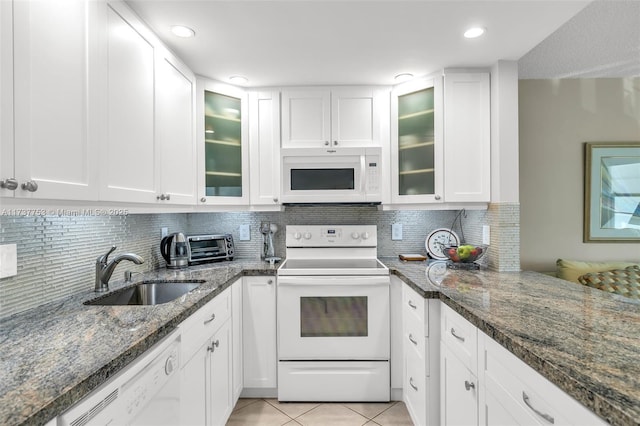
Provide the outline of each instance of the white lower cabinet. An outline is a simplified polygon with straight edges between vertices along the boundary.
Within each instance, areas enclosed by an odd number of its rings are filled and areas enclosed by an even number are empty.
[[[440,417],[439,412],[439,381],[440,373],[438,352],[439,348],[439,300],[426,299],[405,284],[402,288],[402,344],[404,356],[403,369],[403,400],[415,425],[438,425]]]
[[[468,369],[453,350],[443,343],[441,349],[441,425],[478,425],[478,393],[479,393],[477,376]]]
[[[485,426],[508,425],[602,425],[607,424],[590,410],[538,373],[509,351],[488,336],[444,303],[441,309],[441,408],[441,425],[476,425]]]
[[[182,352],[181,386],[183,390],[181,397],[181,425],[199,425],[216,426],[225,424],[233,408],[232,397],[233,386],[232,367],[232,354],[231,288],[228,288],[181,324]]]
[[[497,425],[501,424],[520,425],[603,425],[607,423],[598,417],[591,411],[553,384],[484,333],[479,332],[479,363],[482,367],[479,372],[480,380],[484,383],[479,405],[480,425]]]
[[[231,314],[232,316],[232,371],[233,405],[235,405],[243,389],[243,359],[242,326],[243,290],[243,278],[236,281],[231,287],[232,295],[231,294],[232,302]]]
[[[243,278],[243,316],[242,320],[243,338],[243,378],[244,384],[243,397],[274,397],[277,393],[277,350],[276,327],[276,276],[248,276]]]

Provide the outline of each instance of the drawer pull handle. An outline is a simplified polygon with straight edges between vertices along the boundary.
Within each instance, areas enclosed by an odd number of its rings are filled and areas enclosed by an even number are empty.
[[[540,412],[540,411],[533,407],[531,403],[528,395],[523,391],[522,394],[522,398],[526,405],[535,413],[539,416],[546,420],[548,422],[552,424],[554,424],[554,418],[548,414]]]
[[[465,388],[468,392],[471,389],[475,389],[475,382],[465,381]]]
[[[412,334],[409,334],[408,338],[410,342],[417,346],[417,341],[413,339],[413,338]]]
[[[416,391],[418,391],[418,389],[413,383],[413,379],[414,378],[410,377],[409,382],[410,386]]]
[[[456,338],[463,342],[465,341],[465,338],[457,335],[454,328],[451,328],[451,334]]]
[[[215,313],[213,313],[210,318],[204,321],[204,324],[207,324],[211,322],[215,319]]]
[[[411,300],[409,300],[408,303],[409,306],[414,309],[417,309],[417,306],[413,304]]]

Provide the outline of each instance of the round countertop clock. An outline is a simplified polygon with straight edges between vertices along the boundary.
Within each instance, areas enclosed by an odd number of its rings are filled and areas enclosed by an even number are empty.
[[[445,228],[440,228],[432,231],[425,240],[425,247],[428,253],[432,258],[440,260],[446,260],[447,258],[442,252],[442,246],[458,246],[460,241],[457,235],[451,229]]]

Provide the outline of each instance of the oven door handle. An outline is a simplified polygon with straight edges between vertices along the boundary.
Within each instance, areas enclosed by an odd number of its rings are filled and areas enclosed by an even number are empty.
[[[390,283],[389,276],[296,276],[279,276],[277,279],[277,284],[279,287],[288,286],[307,286],[311,285],[322,286],[383,286],[389,287]]]

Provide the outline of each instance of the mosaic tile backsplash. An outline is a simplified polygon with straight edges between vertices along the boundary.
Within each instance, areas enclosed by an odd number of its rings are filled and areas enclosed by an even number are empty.
[[[161,228],[166,226],[170,232],[199,233],[233,233],[237,257],[259,259],[262,246],[261,221],[275,223],[279,228],[274,240],[276,255],[285,256],[284,231],[285,224],[376,224],[378,228],[378,256],[395,256],[400,253],[425,253],[424,240],[434,228],[450,227],[459,211],[383,211],[367,206],[315,206],[311,207],[287,207],[284,212],[239,212],[217,213],[151,214],[135,214],[124,216],[40,216],[36,217],[0,216],[0,244],[17,244],[18,256],[17,276],[0,279],[0,317],[5,317],[75,293],[94,288],[95,259],[114,245],[118,247],[115,253],[132,252],[145,258],[145,264],[139,265],[124,261],[117,266],[112,279],[121,279],[125,270],[145,271],[163,267],[164,263],[159,251]],[[491,248],[482,261],[491,269],[502,271],[519,271],[519,209],[517,204],[511,205],[497,204],[486,210],[466,211],[462,232],[457,220],[454,231],[471,243],[480,243],[482,239],[482,225],[491,224]],[[403,227],[403,240],[394,242],[391,238],[392,223],[401,223]],[[239,241],[239,229],[241,225],[250,225],[251,241]]]

